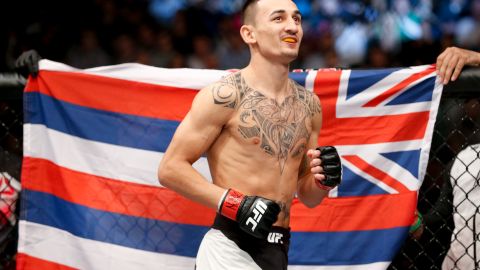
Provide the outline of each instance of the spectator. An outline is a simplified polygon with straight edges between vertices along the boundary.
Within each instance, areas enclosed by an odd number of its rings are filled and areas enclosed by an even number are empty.
[[[480,144],[476,144],[469,146],[457,155],[450,171],[450,183],[452,184],[453,204],[453,216],[455,228],[452,237],[451,245],[446,257],[442,265],[442,269],[478,269],[479,265],[480,251],[479,241],[480,229]]]
[[[188,67],[202,69],[202,68],[213,69],[218,69],[218,60],[212,49],[213,44],[212,39],[204,35],[200,36],[195,36],[193,39],[193,53],[188,57],[187,62]]]
[[[66,63],[75,67],[83,69],[111,64],[111,58],[100,46],[96,34],[93,30],[84,30],[81,35],[79,45],[71,48],[68,52],[67,55]]]
[[[136,62],[138,58],[137,56],[138,52],[136,46],[135,47],[135,42],[132,37],[127,34],[124,33],[119,36],[114,40],[113,45],[115,53],[115,60],[114,62],[118,64],[123,63],[132,62]]]
[[[170,32],[166,30],[162,30],[157,35],[156,40],[156,44],[155,48],[151,51],[151,64],[158,67],[168,67],[174,57],[176,53],[173,46],[172,39]]]
[[[236,69],[246,66],[248,63],[250,54],[248,48],[244,43],[238,33],[240,31],[234,27],[236,26],[231,25],[228,31],[225,31],[223,37],[220,41],[218,46],[216,52],[219,62],[219,69]]]
[[[480,143],[470,145],[456,155],[449,173],[449,179],[445,180],[440,198],[432,209],[425,215],[424,222],[426,225],[437,223],[441,220],[446,220],[453,212],[454,228],[450,247],[444,260],[442,266],[443,270],[457,269],[461,270],[466,269],[478,269],[478,259],[480,255],[478,247],[480,227]],[[442,83],[446,84],[457,79],[464,65],[471,65],[478,66],[480,63],[480,53],[468,50],[452,47],[450,47],[437,57],[437,67],[438,75]],[[478,99],[468,100],[466,108],[470,119],[475,119],[480,118],[479,114],[478,105],[480,104]],[[415,226],[420,222],[416,222],[412,233],[418,237],[423,230],[423,226]]]

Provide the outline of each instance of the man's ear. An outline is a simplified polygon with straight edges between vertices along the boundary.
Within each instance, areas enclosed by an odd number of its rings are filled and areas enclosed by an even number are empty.
[[[245,43],[250,44],[256,43],[255,33],[254,30],[253,26],[249,25],[242,25],[240,29],[240,34]]]

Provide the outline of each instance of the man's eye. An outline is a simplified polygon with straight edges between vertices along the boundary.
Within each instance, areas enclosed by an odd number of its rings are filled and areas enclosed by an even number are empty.
[[[274,21],[280,21],[283,19],[280,17],[276,17],[275,16]]]

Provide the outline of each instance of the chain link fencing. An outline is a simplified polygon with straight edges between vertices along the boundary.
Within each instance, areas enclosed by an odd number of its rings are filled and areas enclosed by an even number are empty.
[[[418,269],[449,269],[468,270],[479,269],[480,235],[480,213],[479,209],[480,201],[480,148],[476,146],[480,141],[480,81],[478,70],[474,69],[464,70],[461,78],[458,82],[447,85],[444,89],[433,134],[429,162],[426,175],[419,193],[417,210],[423,214],[423,234],[417,238],[409,237],[389,268],[391,270]],[[470,149],[469,155],[465,155],[465,148]]]
[[[450,84],[444,91],[438,113],[432,141],[430,158],[425,179],[419,193],[418,210],[424,217],[423,233],[420,238],[409,237],[390,266],[388,270],[420,269],[440,269],[445,258],[451,262],[450,269],[460,269],[465,261],[472,263],[472,269],[479,269],[480,236],[479,235],[480,211],[477,207],[480,203],[480,184],[479,175],[473,175],[474,182],[466,188],[461,186],[459,180],[450,176],[450,170],[457,154],[469,145],[480,144],[480,89],[474,89],[474,85],[480,85],[479,81],[465,80],[463,74],[458,83]],[[20,176],[22,152],[22,127],[23,123],[22,102],[22,85],[25,81],[15,74],[0,74],[0,263],[0,269],[14,269],[18,235],[18,218],[20,187]],[[453,236],[456,247],[456,257],[447,254]],[[452,202],[452,190],[462,193],[462,199]],[[459,216],[462,208],[473,209],[471,216]],[[465,168],[479,165],[471,160],[462,162]],[[463,226],[454,230],[454,214],[460,222]],[[461,235],[468,231],[471,238],[464,241]],[[476,151],[476,162],[480,162],[480,154]],[[480,147],[474,149],[480,151]]]
[[[15,269],[15,256],[17,247],[18,235],[19,196],[20,192],[20,177],[22,154],[23,122],[22,89],[25,80],[16,74],[0,74],[0,269]]]

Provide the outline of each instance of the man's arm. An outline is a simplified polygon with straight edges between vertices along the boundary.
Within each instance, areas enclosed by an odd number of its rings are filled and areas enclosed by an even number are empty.
[[[317,159],[320,151],[311,149],[307,150],[316,152],[314,153],[304,155],[302,163],[306,171],[300,176],[297,189],[297,195],[301,202],[308,207],[312,208],[320,204],[324,197],[328,196],[328,190],[322,189],[318,186],[317,187],[316,181],[324,180],[323,169],[321,166],[313,166],[318,168],[319,172],[313,173],[311,172],[312,168],[310,164],[314,159],[314,155]]]
[[[233,109],[215,104],[212,93],[213,89],[217,87],[222,87],[219,82],[201,90],[196,96],[188,113],[177,129],[169,146],[160,164],[158,171],[158,177],[161,184],[166,187],[175,191],[185,197],[211,208],[216,209],[219,201],[225,189],[217,186],[211,183],[192,167],[193,163],[200,158],[202,154],[206,152],[214,142],[220,133],[223,127],[231,116],[234,111]],[[234,91],[225,85],[223,91]]]
[[[450,80],[455,81],[458,77],[460,75],[461,71],[465,65],[470,66],[478,66],[480,63],[480,53],[473,51],[459,48],[455,47],[449,47],[442,52],[437,58],[436,65],[437,72],[443,84],[447,84]]]
[[[272,225],[277,219],[278,215],[281,210],[279,205],[273,201],[262,197],[245,195],[238,191],[228,187],[220,187],[209,182],[191,166],[199,157],[211,147],[234,112],[238,94],[237,90],[227,83],[219,82],[200,91],[194,100],[190,111],[179,126],[160,164],[158,171],[158,178],[162,185],[173,190],[187,198],[214,209],[220,214],[239,223],[240,229],[258,238],[266,239]]]

